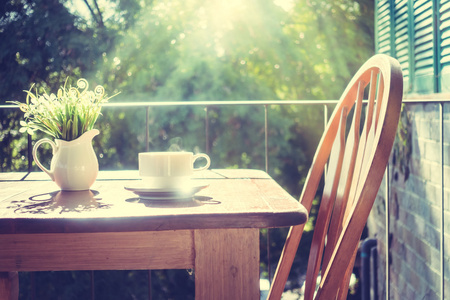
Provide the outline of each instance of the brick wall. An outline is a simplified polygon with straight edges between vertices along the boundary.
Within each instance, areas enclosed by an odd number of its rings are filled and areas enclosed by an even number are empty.
[[[390,187],[389,214],[389,245],[390,265],[388,270],[389,274],[389,287],[390,299],[441,299],[441,241],[441,181],[439,104],[406,104],[402,117],[402,121],[409,133],[406,137],[406,146],[395,145],[391,160],[389,182]],[[369,236],[377,238],[378,246],[378,293],[380,299],[386,299],[386,223],[385,178],[372,211],[368,223]],[[445,280],[444,289],[445,299],[450,299],[450,167],[450,103],[444,106],[444,211],[444,266]],[[400,164],[401,160],[408,162]]]

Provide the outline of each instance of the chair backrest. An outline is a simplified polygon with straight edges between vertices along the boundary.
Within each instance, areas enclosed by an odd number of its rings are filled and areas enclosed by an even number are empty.
[[[319,144],[300,199],[309,212],[326,165],[327,167],[322,197],[316,220],[308,264],[305,285],[305,300],[315,299],[346,299],[349,283],[361,235],[382,181],[396,134],[401,108],[403,92],[403,80],[401,68],[398,62],[389,56],[378,54],[369,59],[357,72],[345,90],[334,111]],[[291,227],[273,280],[268,299],[280,299],[286,283],[303,231],[304,225]],[[348,118],[352,118],[350,128],[346,128]],[[317,279],[320,272],[322,278],[317,288]],[[365,105],[363,100],[367,95],[367,100]]]

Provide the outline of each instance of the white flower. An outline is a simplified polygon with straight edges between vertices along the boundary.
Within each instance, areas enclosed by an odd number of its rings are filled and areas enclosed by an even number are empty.
[[[24,113],[25,121],[20,122],[21,127],[19,132],[26,132],[30,134],[37,130],[42,131],[56,138],[66,140],[73,140],[88,130],[92,129],[97,118],[100,114],[101,104],[105,103],[109,98],[105,97],[103,87],[96,87],[96,92],[88,91],[88,82],[84,79],[78,79],[77,84],[78,88],[70,87],[66,88],[67,80],[63,87],[59,88],[56,95],[53,93],[48,94],[45,92],[39,95],[37,91],[34,95],[31,91],[34,85],[27,92],[26,104],[15,101],[11,103],[17,104]]]

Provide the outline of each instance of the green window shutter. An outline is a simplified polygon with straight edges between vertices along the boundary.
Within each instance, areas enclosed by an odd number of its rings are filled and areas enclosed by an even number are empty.
[[[441,54],[440,61],[441,85],[441,92],[450,92],[450,2],[447,0],[441,0],[439,15],[440,17],[440,45],[441,47],[440,52]]]
[[[423,94],[424,93],[434,93],[434,48],[433,44],[434,40],[433,27],[433,8],[432,1],[428,0],[416,0],[413,5],[414,11],[414,81],[413,86],[414,92]]]
[[[409,11],[408,0],[401,0],[399,1],[395,1],[394,8],[394,34],[395,52],[395,56],[398,60],[402,68],[404,80],[404,86],[405,92],[411,91],[410,82],[410,65],[412,64],[410,60],[410,41],[411,29],[409,25]]]
[[[391,55],[391,23],[390,0],[382,0],[377,2],[376,11],[376,34],[375,38],[376,38],[375,44],[377,48],[375,52],[384,54]]]

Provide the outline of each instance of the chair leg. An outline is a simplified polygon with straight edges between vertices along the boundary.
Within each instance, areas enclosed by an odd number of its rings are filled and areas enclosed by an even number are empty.
[[[19,281],[18,272],[0,272],[0,299],[5,300],[17,300],[19,297]]]
[[[351,278],[352,272],[353,274],[353,269],[357,253],[357,249],[355,249],[352,260],[351,261],[344,275],[344,278],[339,291],[338,300],[343,300],[347,299],[347,295],[349,290],[349,286]]]

